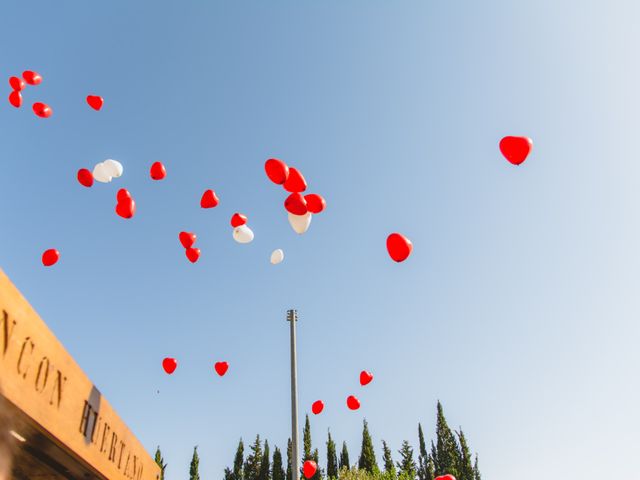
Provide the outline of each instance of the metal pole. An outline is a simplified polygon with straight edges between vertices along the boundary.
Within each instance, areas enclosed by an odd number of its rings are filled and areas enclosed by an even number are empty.
[[[296,334],[297,310],[287,310],[287,320],[290,324],[291,358],[291,391],[292,425],[292,453],[291,458],[292,480],[299,480],[300,472],[299,465],[298,442],[298,427],[297,382],[297,363],[296,340]]]

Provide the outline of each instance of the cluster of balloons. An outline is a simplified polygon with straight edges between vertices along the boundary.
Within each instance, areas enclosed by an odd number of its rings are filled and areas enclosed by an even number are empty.
[[[9,78],[9,83],[12,89],[12,90],[8,98],[11,105],[16,108],[20,108],[22,105],[22,92],[27,85],[37,86],[42,82],[42,78],[37,72],[27,70],[29,71],[23,71],[22,78],[14,76]],[[53,114],[52,109],[47,104],[40,102],[35,102],[32,106],[34,113],[41,118],[48,118]]]
[[[200,248],[194,248],[193,245],[195,244],[197,237],[195,233],[182,231],[179,235],[180,242],[185,249],[185,254],[188,259],[191,263],[196,263],[200,256]]]
[[[326,202],[322,196],[318,194],[313,194],[301,195],[307,188],[306,180],[300,171],[294,167],[289,167],[284,161],[273,158],[265,161],[265,171],[269,179],[274,183],[282,186],[290,195],[284,200],[284,206],[288,214],[289,222],[295,232],[299,234],[305,233],[310,226],[312,215],[320,213],[326,208]]]
[[[361,405],[359,399],[353,395],[349,395],[346,400],[347,407],[351,410],[358,410]],[[369,384],[373,379],[373,375],[370,371],[363,370],[360,374],[360,385],[365,386]],[[323,400],[318,400],[313,402],[311,410],[313,414],[318,415],[323,411],[325,406]]]
[[[162,367],[165,372],[170,375],[174,373],[177,368],[178,364],[177,359],[170,357],[165,357],[162,362]],[[221,377],[227,373],[229,366],[228,362],[224,361],[214,363],[214,369],[217,374]]]
[[[231,218],[230,223],[233,228],[233,239],[237,242],[243,244],[250,243],[254,238],[254,234],[252,230],[248,227],[247,222],[247,217],[240,213],[234,213]]]

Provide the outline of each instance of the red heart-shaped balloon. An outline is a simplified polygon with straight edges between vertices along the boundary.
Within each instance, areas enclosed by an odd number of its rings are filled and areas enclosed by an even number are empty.
[[[176,370],[177,366],[177,361],[175,358],[171,358],[167,357],[168,358],[164,358],[162,362],[162,366],[164,370],[167,374],[171,374]]]
[[[214,208],[219,204],[219,200],[213,190],[209,189],[204,192],[202,196],[200,204],[202,208]]]
[[[285,200],[284,205],[286,210],[291,213],[295,215],[305,215],[308,210],[306,201],[304,196],[300,193],[291,193]]]
[[[317,194],[309,194],[304,196],[307,205],[308,211],[314,214],[320,213],[326,208],[326,204],[325,200],[321,195]]]
[[[364,386],[370,383],[373,379],[373,374],[367,371],[362,371],[360,374],[360,383],[363,387]]]
[[[223,361],[224,362],[219,362],[215,363],[214,368],[217,374],[221,377],[225,375],[228,370],[229,366],[227,362]]]
[[[247,218],[245,215],[238,213],[234,213],[234,214],[231,219],[231,226],[235,228],[246,224],[247,222]]]
[[[456,479],[453,475],[449,474],[444,475],[440,476],[439,476],[434,479],[435,480],[456,480]]]
[[[32,107],[34,112],[38,117],[45,118],[49,118],[52,114],[53,113],[51,107],[41,102],[35,102]]]
[[[13,76],[9,78],[9,83],[12,89],[17,92],[22,91],[25,87],[25,82],[20,78]]]
[[[188,247],[185,251],[186,256],[189,260],[192,264],[193,263],[197,262],[200,256],[200,249],[198,248]]]
[[[278,159],[270,159],[265,162],[265,170],[268,177],[271,181],[277,184],[283,184],[287,180],[289,173],[289,168],[286,163]]]
[[[393,233],[388,236],[386,244],[388,252],[392,259],[397,262],[401,262],[407,259],[411,253],[413,246],[411,241],[403,235],[399,233]]]
[[[42,261],[43,265],[48,267],[53,265],[57,263],[60,257],[60,256],[59,252],[55,249],[49,249],[45,251],[44,251],[42,255]]]
[[[129,191],[125,189],[120,189],[117,193],[117,200],[118,202],[125,201],[131,199],[132,199],[132,197]]]
[[[352,395],[347,398],[347,404],[348,408],[352,410],[356,410],[360,408],[360,401],[354,396]]]
[[[156,162],[152,164],[150,171],[150,175],[153,180],[161,180],[165,178],[166,176],[166,170],[164,166],[161,162]]]
[[[9,96],[9,100],[10,104],[16,108],[20,108],[22,104],[22,96],[20,92],[18,91],[12,91]]]
[[[519,165],[524,162],[531,151],[533,145],[531,139],[527,137],[511,136],[505,136],[500,142],[499,147],[504,157],[511,163],[515,165]]]
[[[320,400],[316,400],[312,405],[312,413],[316,415],[320,414],[323,411],[324,407],[324,403]]]
[[[78,170],[77,175],[77,179],[80,184],[86,187],[90,187],[94,184],[94,179],[91,171],[87,169],[83,168]]]
[[[294,167],[290,167],[288,176],[286,180],[283,185],[284,189],[289,192],[293,193],[302,192],[306,190],[307,184],[301,172]]]
[[[197,235],[191,232],[187,232],[183,231],[179,233],[179,239],[182,245],[185,249],[188,248],[192,247],[196,241],[197,237]]]
[[[136,205],[130,193],[125,189],[120,189],[117,194],[117,204],[115,210],[117,214],[123,218],[128,219],[132,218],[134,216],[136,209]]]
[[[25,80],[27,84],[32,85],[37,85],[41,83],[42,81],[42,77],[37,73],[33,71],[24,71],[21,77]]]
[[[312,478],[315,474],[317,470],[317,463],[311,460],[308,460],[304,462],[303,467],[303,472],[304,476],[308,479]]]
[[[102,97],[94,95],[90,95],[86,97],[86,100],[89,106],[95,110],[98,111],[102,108],[104,101]]]

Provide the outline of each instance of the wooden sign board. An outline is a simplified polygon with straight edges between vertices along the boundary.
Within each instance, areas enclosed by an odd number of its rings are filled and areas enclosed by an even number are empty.
[[[157,480],[160,476],[160,469],[154,461],[50,330],[4,273],[0,269],[0,390],[3,396],[27,415],[61,444],[109,480]]]

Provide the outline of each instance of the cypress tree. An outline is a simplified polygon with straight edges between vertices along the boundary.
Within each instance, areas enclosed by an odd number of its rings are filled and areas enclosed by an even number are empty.
[[[460,448],[459,447],[458,468],[458,480],[474,480],[474,470],[472,465],[472,461],[467,442],[463,432],[461,430],[456,433],[458,437]]]
[[[459,461],[458,462],[459,455],[457,442],[446,421],[441,403],[438,401],[437,405],[436,448],[436,456],[434,457],[435,469],[435,474],[438,476],[450,474],[457,478],[459,477],[458,467]]]
[[[375,453],[372,440],[368,428],[367,420],[363,420],[363,430],[361,452],[358,464],[358,468],[366,471],[372,474],[375,474],[379,472],[375,456]]]
[[[233,473],[231,469],[227,467],[224,470],[224,480],[233,480]]]
[[[414,480],[416,476],[416,465],[413,458],[413,450],[408,441],[403,441],[402,446],[399,452],[401,456],[401,461],[397,463],[399,474],[401,478],[409,480]]]
[[[330,432],[328,432],[327,449],[327,478],[336,480],[338,477],[338,462],[336,450],[336,446],[331,436]]]
[[[268,440],[265,439],[264,448],[260,468],[259,476],[259,480],[271,480],[270,463],[270,454]]]
[[[419,424],[418,430],[419,438],[419,449],[418,462],[417,475],[419,480],[432,480],[427,477],[427,464],[428,454],[426,448],[426,443],[424,437],[423,431],[420,422]]]
[[[243,474],[244,454],[244,445],[241,437],[239,441],[234,460],[232,476],[232,480],[243,480],[244,476]]]
[[[192,480],[200,480],[199,471],[199,457],[197,451],[197,445],[194,449],[194,450],[190,466],[190,475],[189,479]]]
[[[303,463],[307,460],[312,460],[312,444],[310,426],[309,417],[307,413],[303,430]]]
[[[339,463],[339,469],[342,470],[343,468],[350,469],[350,464],[349,455],[347,447],[346,442],[343,442],[343,444],[340,456]]]
[[[473,470],[474,474],[474,479],[472,480],[482,480],[478,465],[478,457],[476,453],[475,458],[474,466]]]
[[[244,480],[260,480],[260,469],[262,461],[262,449],[260,437],[261,436],[257,435],[253,445],[250,446],[251,452],[247,458],[244,464]]]
[[[292,480],[292,442],[290,438],[288,439],[287,448],[287,463],[286,476],[286,480]]]
[[[161,470],[160,475],[160,479],[158,480],[164,480],[165,470],[167,466],[164,462],[160,449],[159,445],[155,453],[155,460],[156,464],[160,467]]]
[[[392,454],[386,442],[387,441],[382,440],[383,446],[383,452],[384,470],[388,478],[394,479],[397,477],[396,472],[395,466],[392,458]]]
[[[323,471],[320,467],[319,460],[319,453],[317,447],[312,454],[312,459],[316,464],[318,466],[317,470],[315,474],[310,480],[322,480],[323,475]]]
[[[272,480],[286,480],[285,474],[286,476],[285,471],[283,467],[282,460],[282,456],[280,451],[278,447],[275,447],[273,457],[272,470],[272,474],[271,476]]]

